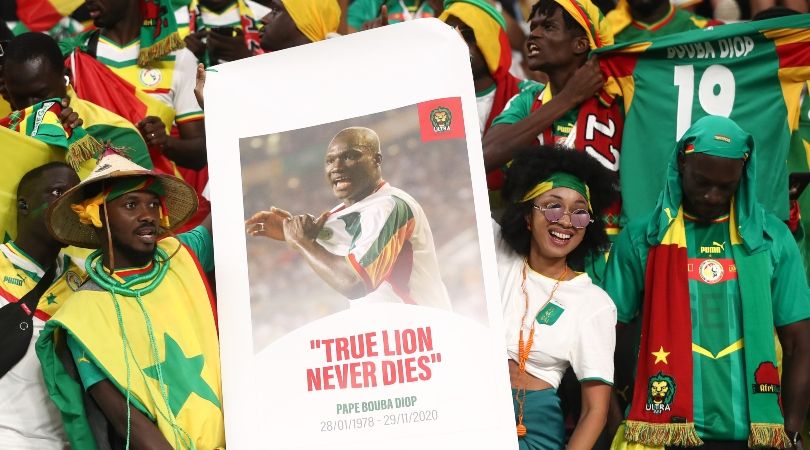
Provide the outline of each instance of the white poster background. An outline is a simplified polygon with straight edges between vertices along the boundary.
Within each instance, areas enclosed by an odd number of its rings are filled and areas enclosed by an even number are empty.
[[[459,448],[488,450],[517,448],[502,329],[492,231],[489,216],[476,106],[467,47],[455,31],[433,18],[389,26],[218,66],[208,74],[206,88],[206,125],[213,210],[226,434],[228,449],[436,449]],[[239,138],[276,133],[399,108],[424,101],[450,97],[461,97],[467,143],[477,224],[490,326],[438,309],[389,304],[347,310],[316,321],[287,334],[262,351],[253,348],[239,149]],[[343,389],[307,392],[306,369],[327,366],[323,351],[311,350],[311,341],[367,333],[388,331],[426,327],[431,328],[434,350],[425,354],[431,358],[431,380],[359,389]],[[338,414],[341,405],[356,403],[362,408],[390,402],[395,409]],[[305,282],[322,283],[315,275]],[[367,360],[397,359],[381,356]],[[374,424],[356,419],[373,418]]]

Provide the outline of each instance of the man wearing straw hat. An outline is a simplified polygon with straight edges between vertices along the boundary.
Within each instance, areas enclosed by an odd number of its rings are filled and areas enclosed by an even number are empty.
[[[107,154],[87,179],[63,195],[48,211],[46,221],[50,233],[60,241],[80,247],[97,249],[87,258],[88,280],[47,323],[36,345],[47,387],[62,416],[73,449],[117,448],[131,445],[136,448],[165,449],[209,449],[225,447],[217,331],[210,292],[202,271],[212,263],[210,230],[202,226],[176,237],[167,235],[191,216],[197,207],[194,190],[178,178],[148,171],[117,154]]]

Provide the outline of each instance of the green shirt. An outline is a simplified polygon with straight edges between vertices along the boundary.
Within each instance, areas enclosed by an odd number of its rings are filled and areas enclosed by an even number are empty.
[[[413,18],[430,17],[434,16],[432,8],[423,0],[356,0],[349,5],[347,16],[347,22],[349,26],[358,30],[362,28],[363,24],[379,17],[380,9],[383,4],[387,5],[389,23],[396,23],[404,21],[408,15]],[[407,15],[403,9],[403,4],[407,10]]]
[[[525,87],[509,101],[501,114],[493,120],[492,126],[503,124],[514,124],[528,117],[535,109],[533,109],[536,102],[546,87],[540,83],[533,82],[525,84]],[[576,121],[579,109],[575,108],[568,111],[561,117],[553,122],[552,129],[553,143],[544,143],[550,145],[561,142],[569,135]]]
[[[655,23],[649,24],[633,21],[613,37],[616,44],[637,40],[645,40],[686,31],[704,28],[712,22],[704,18],[679,8],[671,7],[670,12],[662,19]]]
[[[742,337],[742,323],[740,295],[733,269],[727,222],[702,226],[685,219],[688,258],[692,264],[689,282],[693,343],[705,350],[700,350],[693,346],[694,378],[694,413],[696,428],[703,439],[742,440],[747,438],[749,430],[747,392],[744,385],[744,351],[735,350],[733,344]],[[766,228],[775,235],[765,235],[769,242],[770,278],[774,327],[780,327],[810,318],[810,297],[798,249],[787,227],[773,215],[766,213]],[[604,287],[617,306],[618,322],[629,323],[638,315],[642,305],[646,264],[650,247],[646,239],[647,216],[630,222],[619,235],[612,248],[608,264]],[[716,263],[704,263],[709,259],[716,261],[724,270],[721,278]]]

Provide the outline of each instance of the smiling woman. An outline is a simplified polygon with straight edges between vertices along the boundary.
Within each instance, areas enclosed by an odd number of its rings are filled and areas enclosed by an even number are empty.
[[[613,372],[613,357],[615,342],[616,309],[609,297],[584,273],[578,272],[586,255],[603,247],[608,243],[601,214],[616,196],[614,175],[585,153],[552,147],[529,148],[519,152],[507,174],[503,195],[509,203],[502,216],[497,257],[506,330],[507,349],[520,449],[562,449],[564,445],[563,418],[556,390],[566,369],[572,367],[581,384],[582,410],[576,429],[569,442],[569,449],[591,449],[605,424]]]

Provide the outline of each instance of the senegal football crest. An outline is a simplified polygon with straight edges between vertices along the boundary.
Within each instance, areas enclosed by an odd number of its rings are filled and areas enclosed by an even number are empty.
[[[655,414],[660,414],[666,411],[670,411],[676,390],[676,386],[673,378],[659,371],[656,375],[650,377],[648,387],[648,398],[646,406],[646,411],[651,411]]]
[[[723,265],[719,262],[713,259],[705,259],[699,266],[698,271],[701,278],[706,284],[715,284],[723,280],[724,270]]]
[[[452,119],[452,115],[450,110],[448,108],[440,106],[430,112],[430,119],[433,126],[433,129],[436,133],[449,131]]]

